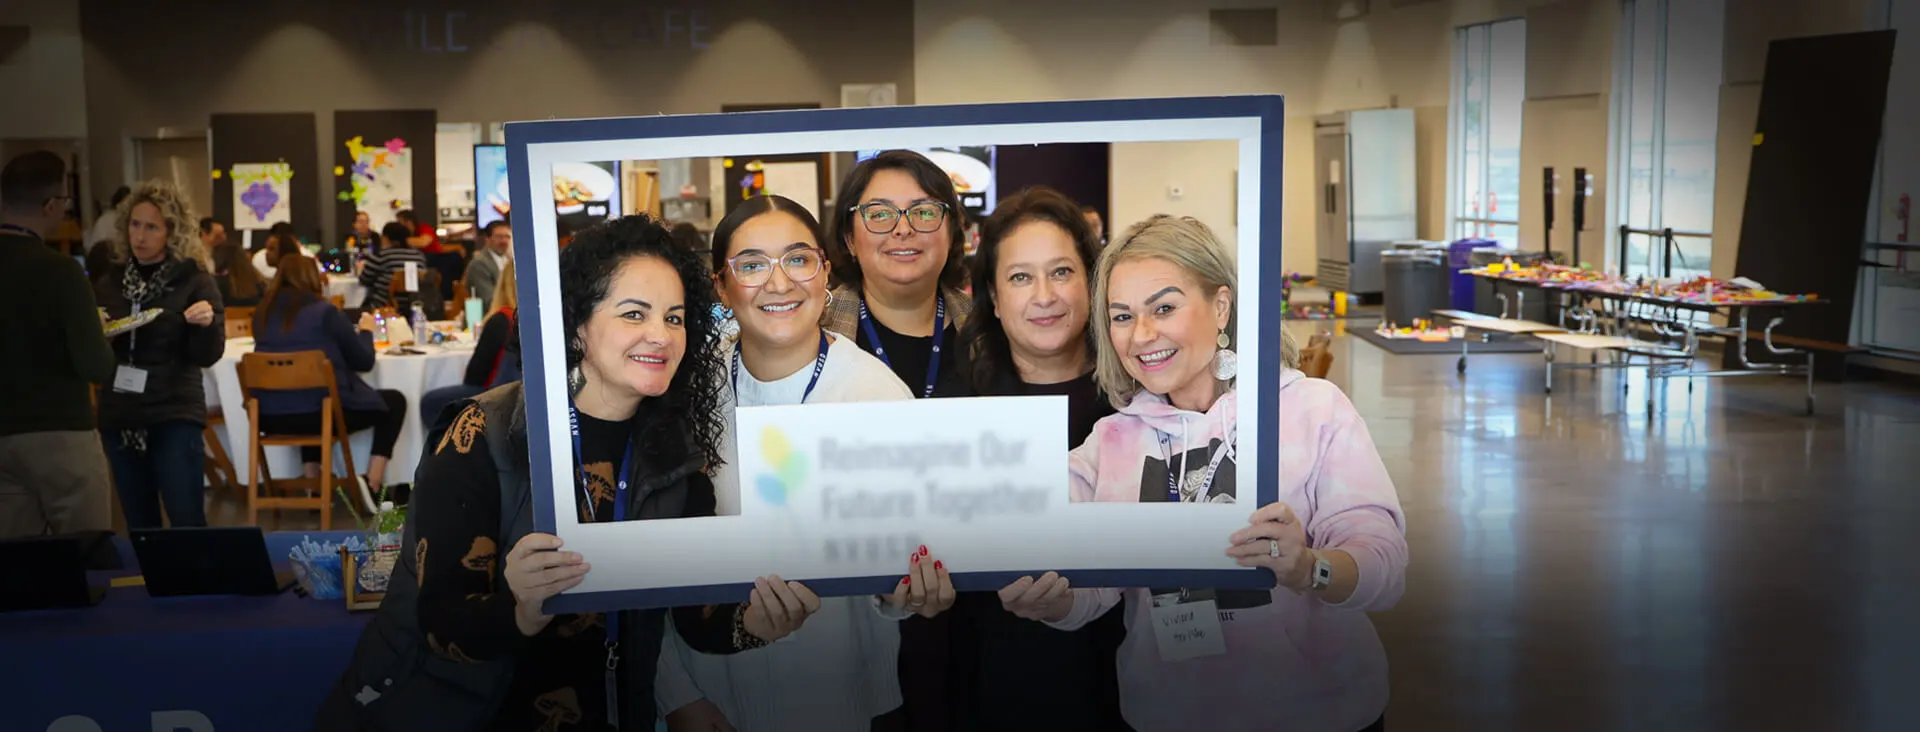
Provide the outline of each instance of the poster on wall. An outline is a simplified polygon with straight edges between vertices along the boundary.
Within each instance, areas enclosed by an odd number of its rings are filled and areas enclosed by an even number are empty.
[[[962,205],[966,209],[969,220],[976,220],[987,215],[997,199],[995,195],[995,148],[991,146],[924,147],[915,149],[944,170],[952,180]],[[881,150],[863,150],[856,153],[856,162],[864,161],[879,154]]]
[[[508,187],[507,165],[505,147],[501,145],[475,145],[474,150],[476,225],[482,229],[495,221],[506,219],[511,211]]]
[[[411,149],[403,139],[393,138],[374,148],[364,144],[362,137],[356,136],[344,142],[352,158],[350,190],[339,193],[340,200],[351,203],[356,209],[368,213],[371,225],[375,231],[394,220],[396,211],[412,208],[413,162]]]
[[[621,197],[619,182],[619,162],[556,163],[552,170],[552,193],[557,220],[571,231],[576,232],[619,215]]]
[[[294,173],[291,165],[284,162],[269,163],[235,163],[229,171],[233,194],[234,230],[265,230],[281,223],[291,223],[291,180]]]

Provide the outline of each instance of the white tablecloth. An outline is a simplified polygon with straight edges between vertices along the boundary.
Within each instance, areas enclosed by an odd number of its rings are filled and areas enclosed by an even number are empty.
[[[406,396],[408,412],[383,481],[389,485],[412,482],[420,454],[424,448],[424,427],[418,414],[422,395],[434,389],[461,383],[472,348],[446,348],[428,345],[419,347],[426,355],[378,355],[374,370],[360,376],[375,389],[395,389]],[[205,373],[208,406],[223,406],[226,423],[223,440],[241,483],[245,485],[250,463],[247,448],[251,430],[238,382],[237,365],[242,355],[252,351],[251,339],[228,340],[225,356]],[[297,447],[266,447],[271,472],[276,478],[297,477],[302,473]],[[370,456],[372,430],[355,433],[350,442],[357,472],[364,476]]]
[[[366,290],[355,276],[340,274],[329,274],[326,289],[326,294],[329,299],[335,296],[343,296],[345,308],[359,308],[366,295]]]

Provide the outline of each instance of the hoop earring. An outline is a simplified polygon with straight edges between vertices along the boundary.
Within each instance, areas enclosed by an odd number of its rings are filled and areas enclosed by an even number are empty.
[[[1213,372],[1216,379],[1220,381],[1229,381],[1234,379],[1237,374],[1237,355],[1231,348],[1231,339],[1223,328],[1216,338],[1217,351],[1213,363]]]
[[[835,301],[835,297],[833,292],[830,288],[827,292],[827,297],[825,306],[829,311],[833,306]]]

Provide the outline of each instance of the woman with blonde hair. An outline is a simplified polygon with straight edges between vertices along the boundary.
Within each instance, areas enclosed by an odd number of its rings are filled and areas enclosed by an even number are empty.
[[[1402,593],[1407,551],[1398,497],[1360,416],[1336,386],[1296,371],[1298,351],[1285,342],[1276,388],[1279,424],[1272,434],[1280,460],[1278,501],[1253,512],[1249,526],[1224,539],[1222,551],[1245,567],[1267,567],[1279,580],[1274,590],[1216,590],[1199,588],[1071,589],[1066,578],[1050,573],[1002,592],[1008,611],[1064,630],[1082,627],[1126,600],[1128,635],[1117,653],[1121,706],[1126,722],[1140,732],[1197,729],[1221,730],[1294,729],[1340,732],[1383,730],[1387,691],[1386,656],[1366,613],[1390,609]],[[1093,301],[1106,320],[1094,329],[1097,379],[1120,412],[1097,422],[1091,436],[1069,457],[1073,501],[1219,503],[1241,501],[1236,478],[1237,363],[1232,347],[1237,331],[1236,272],[1232,254],[1207,227],[1194,219],[1157,216],[1137,224],[1101,254]],[[1220,650],[1164,656],[1155,628],[1155,615],[1182,604],[1222,641]]]
[[[467,364],[462,383],[438,388],[423,394],[420,407],[423,424],[432,425],[437,423],[444,408],[449,404],[479,395],[496,386],[519,381],[521,377],[520,352],[517,328],[517,291],[514,262],[509,261],[500,271],[488,313],[478,331],[474,348]]]
[[[113,386],[100,394],[99,419],[104,443],[129,528],[157,528],[163,524],[161,507],[173,526],[205,526],[203,475],[204,427],[207,413],[202,370],[222,358],[225,346],[224,305],[213,277],[210,257],[200,239],[197,219],[184,195],[168,182],[152,181],[138,185],[119,206],[112,268],[95,282],[96,298],[111,319],[158,311],[151,322],[111,339],[119,365]]]

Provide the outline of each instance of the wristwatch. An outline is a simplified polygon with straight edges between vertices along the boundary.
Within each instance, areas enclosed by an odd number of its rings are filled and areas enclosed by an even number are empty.
[[[1332,579],[1332,564],[1319,552],[1315,550],[1311,552],[1314,558],[1314,562],[1311,572],[1311,590],[1316,591],[1323,590],[1330,586]]]

